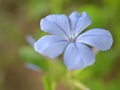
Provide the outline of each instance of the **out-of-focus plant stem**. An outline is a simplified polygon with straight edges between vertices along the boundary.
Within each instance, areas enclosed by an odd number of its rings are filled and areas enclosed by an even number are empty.
[[[90,89],[79,81],[75,80],[72,78],[72,74],[73,72],[69,70],[68,69],[67,76],[67,81],[68,85],[72,88],[79,88],[81,90],[90,90]]]

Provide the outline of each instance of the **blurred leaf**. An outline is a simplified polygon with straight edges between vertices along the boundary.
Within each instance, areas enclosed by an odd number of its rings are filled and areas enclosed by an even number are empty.
[[[37,53],[36,53],[32,47],[25,47],[21,48],[20,52],[20,56],[25,62],[34,64],[38,66],[43,70],[45,71],[49,69],[48,66],[48,62],[41,56]]]

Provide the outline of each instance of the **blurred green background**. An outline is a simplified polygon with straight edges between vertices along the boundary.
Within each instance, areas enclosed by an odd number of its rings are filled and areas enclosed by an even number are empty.
[[[0,90],[85,90],[86,87],[90,88],[90,90],[120,90],[120,0],[0,0]],[[39,25],[40,19],[44,17],[49,14],[55,14],[55,13],[59,14],[63,13],[69,15],[73,11],[77,11],[81,12],[86,11],[90,16],[92,20],[92,25],[88,27],[88,29],[94,27],[108,29],[112,33],[114,40],[113,47],[109,51],[105,52],[99,52],[96,56],[96,61],[94,65],[86,68],[82,70],[72,71],[67,70],[62,62],[62,60],[58,60],[58,62],[51,60],[47,60],[34,51],[34,50],[27,42],[25,38],[29,34],[33,36],[36,40],[45,34],[40,30]],[[40,71],[34,71],[28,68],[26,68],[25,64],[26,62],[36,65],[40,68]]]

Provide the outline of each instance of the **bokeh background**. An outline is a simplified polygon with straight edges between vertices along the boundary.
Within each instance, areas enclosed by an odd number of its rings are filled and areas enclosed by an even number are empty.
[[[0,90],[85,90],[84,87],[88,87],[91,90],[120,90],[120,0],[0,0]],[[29,35],[33,36],[36,40],[45,34],[40,30],[39,25],[40,19],[44,17],[49,14],[55,14],[55,13],[59,14],[63,13],[69,15],[72,11],[76,11],[81,12],[86,11],[90,16],[92,20],[92,25],[87,29],[95,27],[107,29],[112,33],[114,39],[114,43],[112,47],[109,51],[103,52],[99,52],[96,56],[96,61],[94,65],[86,68],[82,70],[72,71],[68,71],[65,67],[61,59],[57,62],[41,56],[37,53],[33,49],[26,40],[26,36]],[[28,68],[25,63],[31,63],[37,66],[38,68],[34,67],[35,70]],[[40,70],[37,69],[40,68]]]

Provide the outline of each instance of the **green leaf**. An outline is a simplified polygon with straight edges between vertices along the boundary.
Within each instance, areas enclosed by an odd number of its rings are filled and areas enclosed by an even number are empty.
[[[21,49],[19,54],[22,59],[26,62],[37,65],[39,67],[43,70],[45,71],[48,70],[48,63],[40,54],[36,53],[32,47],[25,47],[21,48]]]

